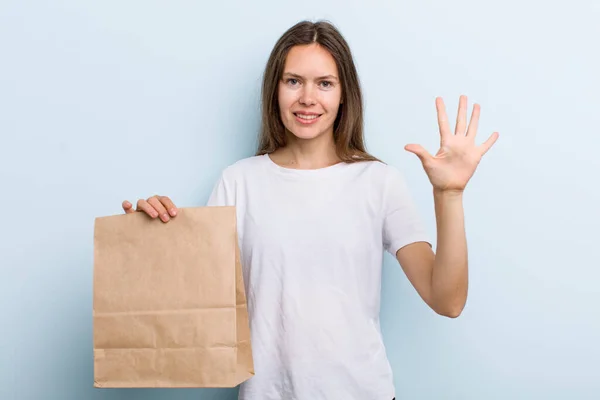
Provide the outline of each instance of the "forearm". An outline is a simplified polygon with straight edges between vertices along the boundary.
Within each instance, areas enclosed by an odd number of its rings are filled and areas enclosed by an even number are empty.
[[[461,313],[466,302],[468,287],[468,262],[467,247],[464,220],[463,197],[462,192],[444,192],[434,191],[434,198],[437,232],[437,246],[431,280],[431,294],[433,302],[442,314],[455,317]]]

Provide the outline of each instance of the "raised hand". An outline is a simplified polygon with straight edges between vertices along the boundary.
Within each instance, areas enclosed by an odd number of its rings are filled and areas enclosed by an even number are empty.
[[[145,200],[143,199],[138,200],[136,209],[133,209],[133,205],[128,201],[123,201],[122,206],[126,213],[133,213],[137,211],[144,212],[152,218],[160,217],[163,222],[168,222],[171,217],[175,217],[177,214],[177,209],[173,202],[166,196],[161,196],[155,195]]]
[[[440,134],[440,148],[434,157],[419,144],[409,144],[405,146],[406,150],[418,156],[429,179],[435,190],[444,191],[463,191],[476,169],[482,157],[492,146],[498,138],[499,134],[495,131],[481,146],[475,143],[480,113],[480,108],[479,104],[474,104],[471,119],[467,128],[467,96],[460,96],[455,132],[452,133],[448,120],[443,99],[439,97],[436,100],[437,115]]]

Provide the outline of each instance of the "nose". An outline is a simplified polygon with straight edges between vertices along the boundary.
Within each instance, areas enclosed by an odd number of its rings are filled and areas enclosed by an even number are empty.
[[[299,99],[299,103],[303,105],[308,106],[316,104],[316,94],[315,94],[313,85],[307,84],[302,88]]]

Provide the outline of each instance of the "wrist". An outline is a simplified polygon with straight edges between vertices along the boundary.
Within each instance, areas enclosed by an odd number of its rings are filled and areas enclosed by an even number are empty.
[[[464,191],[463,190],[447,189],[438,189],[434,188],[433,190],[434,198],[442,200],[448,199],[451,200],[462,200],[463,195]]]

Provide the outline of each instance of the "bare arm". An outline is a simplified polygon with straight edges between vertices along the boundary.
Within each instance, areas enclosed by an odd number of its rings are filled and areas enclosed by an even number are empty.
[[[409,280],[423,300],[438,314],[453,318],[459,317],[466,303],[468,288],[468,264],[467,247],[464,222],[463,199],[462,192],[442,192],[434,191],[434,197],[437,228],[437,247],[435,255],[429,244],[422,242],[410,244],[398,250],[396,256]]]

